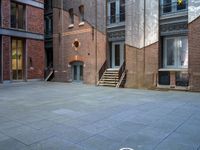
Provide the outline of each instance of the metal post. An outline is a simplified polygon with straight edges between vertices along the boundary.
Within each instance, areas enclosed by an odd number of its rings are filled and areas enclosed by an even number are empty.
[[[98,49],[97,44],[97,32],[98,34],[97,29],[97,11],[98,13],[97,8],[98,8],[97,5],[97,0],[95,0],[95,29],[96,27],[95,31],[95,35],[96,33],[95,38],[95,85],[97,85],[97,62],[98,64],[97,59],[97,47]]]

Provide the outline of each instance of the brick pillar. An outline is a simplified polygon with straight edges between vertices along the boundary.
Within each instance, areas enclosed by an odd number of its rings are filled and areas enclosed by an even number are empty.
[[[170,86],[171,88],[175,88],[176,84],[176,72],[172,71],[171,73],[170,71]]]

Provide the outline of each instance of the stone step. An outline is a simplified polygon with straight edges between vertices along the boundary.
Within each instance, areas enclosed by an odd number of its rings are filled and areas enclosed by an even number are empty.
[[[118,81],[118,78],[102,78],[101,81]]]
[[[116,84],[103,83],[98,84],[101,86],[107,86],[116,87]]]
[[[119,82],[111,81],[99,81],[99,83],[108,84],[117,84]]]

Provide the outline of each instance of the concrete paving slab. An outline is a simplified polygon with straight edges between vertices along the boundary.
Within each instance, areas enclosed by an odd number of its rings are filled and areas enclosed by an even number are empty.
[[[27,82],[29,83],[0,85],[0,150],[14,149],[27,150],[65,149],[74,150],[118,150],[124,147],[129,147],[135,150],[200,150],[200,138],[199,134],[200,118],[200,93],[196,93],[172,91],[153,91],[133,89],[121,89],[105,87],[97,87],[89,85],[79,84],[44,82]]]

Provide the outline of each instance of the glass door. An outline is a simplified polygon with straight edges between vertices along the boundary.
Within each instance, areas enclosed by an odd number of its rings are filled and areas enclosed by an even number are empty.
[[[75,82],[79,82],[83,81],[83,64],[80,62],[75,62],[71,65],[73,66],[72,69],[72,73],[73,81]]]
[[[122,64],[124,60],[124,43],[122,42],[115,42],[117,43],[113,43],[112,46],[112,68],[119,68]]]
[[[19,39],[12,39],[12,79],[15,80],[23,80],[23,53],[24,45],[23,40]]]

